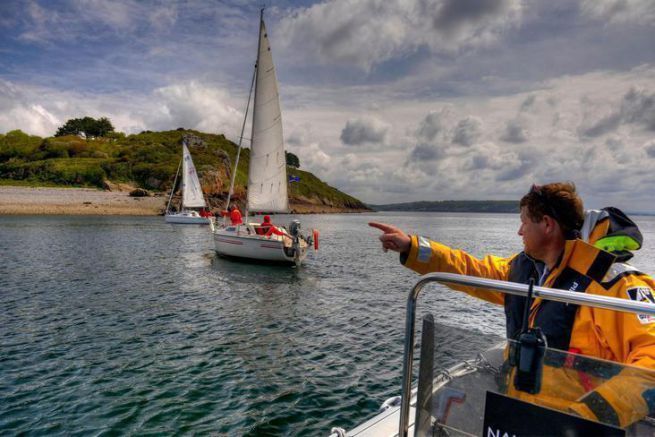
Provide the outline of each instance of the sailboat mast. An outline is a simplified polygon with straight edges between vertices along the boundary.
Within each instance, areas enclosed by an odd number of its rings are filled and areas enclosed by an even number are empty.
[[[264,23],[263,19],[264,7],[260,11],[260,25],[258,38],[257,59],[255,71],[255,75],[253,77],[254,82],[253,83],[256,87],[259,80],[254,80],[259,74],[260,70],[259,69],[260,60],[261,42],[262,40],[261,35],[263,31],[264,27]],[[255,128],[254,117],[253,122],[251,128],[251,140],[255,135]],[[246,221],[249,213],[249,203],[247,200],[246,205],[245,213]],[[255,108],[257,104],[257,91],[255,87],[255,93],[253,105],[253,108]],[[252,159],[252,153],[251,156]]]
[[[166,214],[168,213],[170,209],[170,205],[174,194],[176,185],[183,159],[181,159],[178,165],[177,171],[175,176],[174,183],[171,190],[171,194],[170,194],[166,209]]]
[[[227,201],[225,209],[228,210],[233,191],[239,160],[245,128],[247,118],[249,110],[252,93],[254,87],[257,69],[257,64],[255,64],[248,99],[243,122],[239,139],[237,154],[235,161],[234,169],[232,173],[230,186],[228,194]]]

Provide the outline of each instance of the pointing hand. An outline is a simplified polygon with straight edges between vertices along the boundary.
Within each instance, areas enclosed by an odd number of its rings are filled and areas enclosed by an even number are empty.
[[[369,226],[379,229],[384,232],[379,238],[382,243],[382,246],[385,251],[390,250],[388,249],[401,253],[409,252],[411,245],[411,239],[405,232],[394,226],[377,222],[370,222]]]

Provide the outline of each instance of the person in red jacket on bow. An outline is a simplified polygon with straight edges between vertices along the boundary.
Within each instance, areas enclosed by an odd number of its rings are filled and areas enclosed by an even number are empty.
[[[221,211],[221,216],[225,217],[229,215],[230,219],[232,225],[236,225],[243,224],[242,215],[236,204],[233,204],[229,209],[229,211]]]

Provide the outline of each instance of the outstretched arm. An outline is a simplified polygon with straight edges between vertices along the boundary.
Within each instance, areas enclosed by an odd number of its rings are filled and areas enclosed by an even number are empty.
[[[389,249],[400,253],[400,262],[407,267],[421,274],[433,272],[447,272],[494,279],[506,280],[509,272],[509,262],[511,258],[506,259],[490,256],[480,260],[461,250],[454,249],[423,237],[410,236],[396,226],[371,221],[370,226],[382,230],[383,234],[379,238],[385,251]],[[481,291],[473,287],[451,286],[451,288],[465,292],[473,296],[501,305],[504,301],[503,295],[499,293],[490,293]]]

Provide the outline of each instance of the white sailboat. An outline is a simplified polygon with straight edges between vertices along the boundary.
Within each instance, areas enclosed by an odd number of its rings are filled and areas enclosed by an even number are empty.
[[[238,225],[227,225],[217,226],[213,231],[216,252],[220,255],[252,260],[299,264],[303,261],[310,246],[317,248],[317,231],[312,232],[311,237],[302,235],[299,221],[293,220],[287,228],[277,226],[285,235],[262,235],[259,223],[247,223],[248,211],[264,211],[268,213],[288,213],[288,201],[286,163],[281,115],[277,81],[262,11],[260,17],[260,24],[258,54],[239,143],[239,149],[234,168],[227,204],[229,205],[233,189],[244,130],[252,93],[254,87],[251,143],[247,194],[246,223]]]
[[[214,220],[210,215],[204,216],[196,210],[206,208],[206,204],[197,173],[185,140],[183,140],[183,154],[175,179],[168,202],[166,210],[165,219],[167,223],[184,224],[209,224]],[[180,171],[180,167],[182,170],[182,198],[181,207],[179,212],[174,212],[170,210],[171,203]]]

